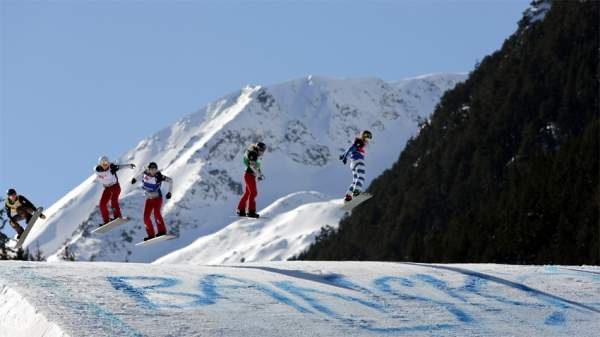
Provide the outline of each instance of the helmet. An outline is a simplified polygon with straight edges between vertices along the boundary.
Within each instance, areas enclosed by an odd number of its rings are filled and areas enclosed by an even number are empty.
[[[101,156],[100,158],[99,156],[98,163],[98,164],[102,164],[104,162],[110,162],[108,157],[106,156]]]
[[[361,134],[360,138],[364,140],[368,139],[372,139],[372,133],[368,130],[364,130]]]
[[[147,167],[149,169],[158,169],[158,166],[156,162],[150,162]]]
[[[266,144],[262,142],[258,142],[256,145],[256,146],[259,150],[261,152],[265,152],[267,147],[266,148]]]
[[[9,189],[8,189],[6,194],[7,196],[16,195],[17,193],[15,189],[11,188]]]

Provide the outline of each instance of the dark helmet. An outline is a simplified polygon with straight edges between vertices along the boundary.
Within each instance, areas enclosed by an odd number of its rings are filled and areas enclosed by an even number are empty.
[[[158,169],[158,166],[156,162],[150,162],[147,167],[149,169]]]
[[[8,189],[6,194],[7,196],[16,195],[17,193],[15,189],[11,188],[9,189]]]
[[[256,145],[256,146],[259,150],[261,152],[265,152],[267,147],[266,148],[266,144],[262,142],[258,142]]]
[[[364,140],[368,139],[372,139],[372,133],[368,130],[364,130],[361,134],[361,138]]]

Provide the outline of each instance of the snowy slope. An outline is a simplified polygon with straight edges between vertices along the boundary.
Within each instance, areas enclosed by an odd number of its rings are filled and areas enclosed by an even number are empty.
[[[401,263],[353,262],[288,262],[218,266],[125,264],[115,263],[36,263],[0,262],[0,336],[54,337],[59,336],[202,336],[206,337],[343,336],[571,336],[586,337],[597,336],[600,329],[600,267],[478,265],[436,265]],[[13,334],[20,330],[27,334]]]
[[[141,168],[150,161],[157,161],[164,174],[174,178],[173,198],[164,204],[163,213],[170,228],[180,238],[144,249],[133,245],[145,235],[142,220],[143,195],[139,187],[129,184],[130,178],[142,170],[119,172],[122,187],[121,202],[123,213],[131,217],[132,221],[105,236],[92,236],[90,232],[100,221],[97,203],[102,189],[90,177],[47,210],[48,218],[33,229],[25,245],[34,250],[39,248],[46,257],[55,254],[51,259],[60,259],[65,247],[80,260],[138,261],[149,262],[193,242],[200,237],[217,232],[232,222],[230,216],[241,193],[242,155],[247,143],[262,140],[270,147],[263,161],[266,180],[259,185],[259,209],[282,197],[298,191],[316,191],[332,196],[342,196],[351,178],[350,173],[336,158],[360,130],[367,128],[373,130],[375,138],[368,150],[368,180],[381,173],[395,162],[407,139],[416,133],[418,121],[429,116],[442,93],[464,79],[465,75],[437,74],[390,83],[377,79],[331,79],[311,76],[268,87],[250,86],[213,102],[197,112],[184,117],[174,124],[141,141],[137,146],[117,160],[122,163],[134,163]]]
[[[529,23],[533,23],[544,20],[545,16],[550,9],[552,5],[552,0],[534,0],[530,5],[524,12],[524,19],[528,20]]]
[[[48,321],[44,314],[40,313],[29,301],[14,290],[6,286],[0,285],[0,337],[35,336],[59,337],[68,336],[57,324]]]
[[[202,237],[186,247],[169,254],[159,259],[154,263],[165,264],[185,263],[198,264],[217,264],[262,261],[277,261],[286,260],[304,250],[313,242],[323,226],[328,225],[335,228],[344,214],[342,207],[343,202],[340,198],[334,199],[317,192],[297,192],[277,200],[262,211],[262,215],[269,219],[245,219],[236,221],[216,233]]]

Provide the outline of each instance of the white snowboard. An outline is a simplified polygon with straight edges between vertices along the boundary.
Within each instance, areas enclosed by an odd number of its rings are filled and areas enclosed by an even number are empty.
[[[33,214],[25,229],[21,235],[20,239],[16,242],[15,249],[19,249],[22,245],[27,237],[31,229],[37,220],[40,214],[42,213],[43,209],[42,207],[39,207]]]
[[[117,218],[111,221],[104,225],[99,227],[92,231],[93,234],[103,234],[130,220],[128,217],[124,217],[120,218]]]
[[[136,242],[136,246],[143,246],[152,244],[156,243],[160,241],[171,240],[176,238],[176,236],[171,234],[166,234],[161,236],[148,240],[137,243]]]
[[[361,193],[350,201],[346,202],[345,201],[342,207],[343,210],[348,211],[349,211],[363,202],[373,197],[373,195],[368,193]]]

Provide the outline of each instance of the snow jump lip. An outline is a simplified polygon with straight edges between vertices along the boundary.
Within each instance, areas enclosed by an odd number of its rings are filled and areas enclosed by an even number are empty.
[[[600,309],[595,308],[584,304],[573,301],[538,290],[520,283],[514,282],[498,277],[461,268],[430,264],[408,263],[404,263],[411,265],[422,266],[428,268],[437,268],[457,272],[469,276],[477,277],[500,284],[530,293],[536,296],[545,297],[551,300],[567,303],[580,308],[598,313],[600,313]],[[589,271],[567,268],[563,268],[566,270],[591,273],[600,275],[600,273]]]
[[[354,262],[287,262],[240,265],[203,266],[102,263],[49,263],[1,262],[0,289],[11,289],[0,293],[0,313],[7,311],[7,297],[21,296],[54,327],[49,337],[62,336],[268,336],[421,336],[445,334],[467,335],[475,331],[492,336],[518,335],[535,336],[593,336],[600,326],[597,322],[600,311],[600,267],[562,267],[483,265],[438,265],[407,263]],[[6,317],[0,316],[0,326],[16,323]]]

